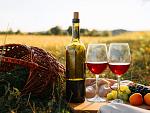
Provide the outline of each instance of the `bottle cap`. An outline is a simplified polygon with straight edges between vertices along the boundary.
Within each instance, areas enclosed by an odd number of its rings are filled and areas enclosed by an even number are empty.
[[[74,19],[79,19],[79,12],[74,12]]]

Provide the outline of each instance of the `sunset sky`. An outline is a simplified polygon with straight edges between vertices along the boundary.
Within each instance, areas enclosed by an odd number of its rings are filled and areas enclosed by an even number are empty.
[[[6,30],[7,28],[8,23],[9,25],[8,27],[13,29],[14,30],[20,29],[20,30],[25,32],[30,31],[44,31],[49,29],[57,25],[62,27],[64,29],[69,28],[67,27],[71,25],[73,13],[75,11],[79,11],[80,13],[81,24],[80,24],[82,28],[94,29],[103,30],[124,29],[129,30],[149,30],[150,32],[150,0],[0,0],[0,30]]]

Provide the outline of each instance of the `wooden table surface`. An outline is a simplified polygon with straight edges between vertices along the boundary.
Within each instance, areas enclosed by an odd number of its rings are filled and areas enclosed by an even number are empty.
[[[70,105],[75,111],[75,113],[97,113],[97,112],[100,108],[101,106],[106,105],[109,103],[107,102],[103,102],[99,103],[95,102],[90,102],[86,101],[83,103],[70,103]],[[144,104],[140,106],[137,106],[144,109],[150,109],[150,106],[144,105]],[[128,104],[130,103],[125,103]]]

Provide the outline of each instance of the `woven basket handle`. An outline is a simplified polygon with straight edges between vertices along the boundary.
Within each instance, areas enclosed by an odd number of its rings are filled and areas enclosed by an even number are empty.
[[[0,60],[2,61],[0,62],[9,63],[21,65],[25,67],[27,67],[31,69],[34,69],[38,67],[39,65],[36,63],[32,62],[28,62],[21,59],[19,59],[8,57],[4,57],[2,56]]]

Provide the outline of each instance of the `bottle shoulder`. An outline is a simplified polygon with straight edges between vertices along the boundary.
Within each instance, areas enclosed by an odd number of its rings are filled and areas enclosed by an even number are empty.
[[[85,45],[81,42],[72,42],[66,46],[66,50],[67,49],[80,48],[84,50],[85,50]]]

